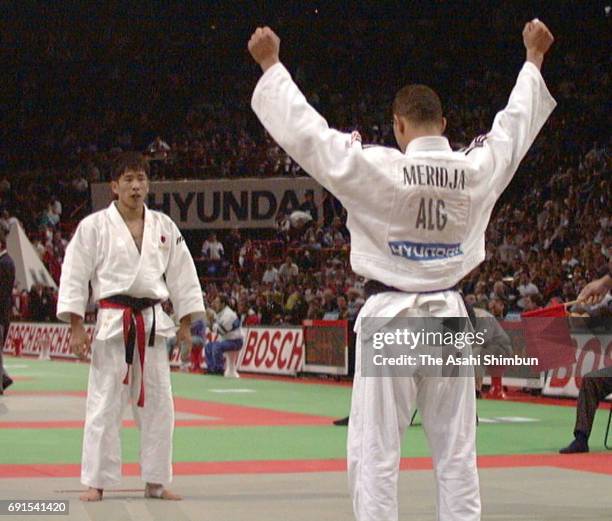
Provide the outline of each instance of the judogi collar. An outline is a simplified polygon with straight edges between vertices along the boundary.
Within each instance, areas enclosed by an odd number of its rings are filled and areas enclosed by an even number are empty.
[[[156,248],[157,243],[154,239],[153,234],[153,230],[152,213],[145,204],[144,207],[144,222],[143,237],[141,251],[139,251],[125,221],[121,215],[114,201],[112,201],[107,209],[108,214],[112,223],[116,227],[117,235],[125,244],[129,254],[133,260],[135,265],[140,269],[142,256],[150,256]]]
[[[447,138],[443,136],[423,136],[425,137],[420,137],[413,140],[407,145],[406,154],[408,155],[413,153],[426,151],[427,152],[451,152],[452,150]]]

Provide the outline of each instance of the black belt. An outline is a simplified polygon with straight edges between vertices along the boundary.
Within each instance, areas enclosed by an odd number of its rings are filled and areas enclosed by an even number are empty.
[[[364,284],[364,289],[365,295],[367,299],[374,295],[385,292],[391,292],[410,293],[411,291],[402,290],[385,284],[379,281],[374,280],[370,280]],[[458,291],[458,285],[448,288],[438,290],[426,291],[414,291],[414,293],[427,294],[431,294],[440,292],[445,291]]]
[[[127,370],[123,383],[127,385],[129,382],[129,371],[133,361],[135,344],[138,344],[141,373],[140,392],[137,405],[143,408],[145,399],[144,378],[145,346],[145,329],[142,311],[148,308],[153,308],[152,325],[148,343],[149,347],[154,346],[155,336],[155,305],[160,302],[159,300],[144,298],[137,298],[124,295],[116,295],[100,300],[99,305],[103,309],[123,309],[123,331],[125,350],[125,358],[127,365]]]
[[[118,308],[126,310],[128,309],[138,314],[140,314],[144,309],[153,308],[153,313],[151,329],[148,344],[149,347],[153,346],[155,341],[156,321],[155,305],[161,300],[146,298],[137,298],[125,295],[115,295],[100,300],[100,308]],[[136,340],[137,326],[136,321],[130,313],[128,320],[129,324],[124,322],[125,347],[126,349],[125,356],[126,364],[132,365]],[[127,318],[124,313],[124,320]],[[126,326],[130,328],[126,331]]]
[[[391,292],[410,293],[410,292],[396,288],[375,280],[370,280],[364,284],[364,291],[367,299],[374,295],[385,292]],[[447,328],[453,331],[463,331],[461,317],[447,317],[441,321]],[[468,319],[474,327],[476,318],[475,316],[473,307],[465,302],[462,296],[468,315]],[[458,291],[458,284],[452,287],[438,290],[428,291],[416,291],[413,293],[426,294],[431,294],[446,291]]]

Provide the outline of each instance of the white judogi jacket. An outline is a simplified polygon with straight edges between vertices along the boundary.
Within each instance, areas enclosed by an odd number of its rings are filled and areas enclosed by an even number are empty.
[[[351,233],[351,265],[355,273],[408,292],[427,292],[451,288],[485,259],[485,231],[495,202],[511,180],[524,156],[556,104],[549,92],[537,67],[527,61],[522,68],[506,108],[497,114],[490,132],[475,139],[466,151],[452,151],[446,137],[424,137],[413,140],[404,153],[394,148],[376,146],[364,147],[350,135],[330,129],[326,121],[308,103],[282,64],[273,65],[260,78],[252,98],[252,108],[273,139],[307,172],[341,201],[348,213],[347,226]],[[387,316],[393,316],[398,309],[386,309]],[[401,307],[410,306],[404,294]],[[397,295],[386,294],[389,300],[397,300]]]
[[[93,292],[93,300],[97,301],[113,295],[128,295],[132,297],[165,300],[171,298],[177,317],[181,318],[189,314],[204,316],[204,307],[201,288],[193,260],[182,236],[174,222],[162,213],[145,208],[145,219],[141,254],[138,250],[125,222],[113,202],[108,208],[95,213],[82,220],[67,248],[62,270],[57,309],[57,316],[60,320],[70,322],[70,312],[83,317],[88,299],[90,282]],[[96,339],[102,340],[123,335],[122,309],[99,309]],[[174,336],[175,327],[173,321],[162,310],[159,303],[156,307],[156,334],[169,337]],[[153,311],[149,308],[143,311],[146,330],[150,330]]]
[[[234,310],[232,310],[229,306],[225,306],[220,312],[215,315],[215,320],[212,328],[214,332],[218,333],[219,337],[219,340],[235,340],[244,338],[241,326],[240,319]]]

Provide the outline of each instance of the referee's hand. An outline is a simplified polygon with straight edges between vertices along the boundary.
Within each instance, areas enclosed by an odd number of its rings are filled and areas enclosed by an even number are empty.
[[[612,279],[609,274],[603,277],[589,283],[583,288],[578,297],[578,300],[588,305],[595,305],[601,302],[608,292],[612,287]]]
[[[257,28],[251,37],[248,43],[248,49],[253,58],[261,67],[263,72],[273,65],[279,62],[280,39],[268,26]]]

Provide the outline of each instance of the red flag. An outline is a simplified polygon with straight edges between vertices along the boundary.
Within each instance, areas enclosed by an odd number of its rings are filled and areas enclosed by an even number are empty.
[[[566,309],[565,304],[558,304],[530,311],[524,312],[521,315],[522,318],[539,317],[565,317],[569,316]]]

